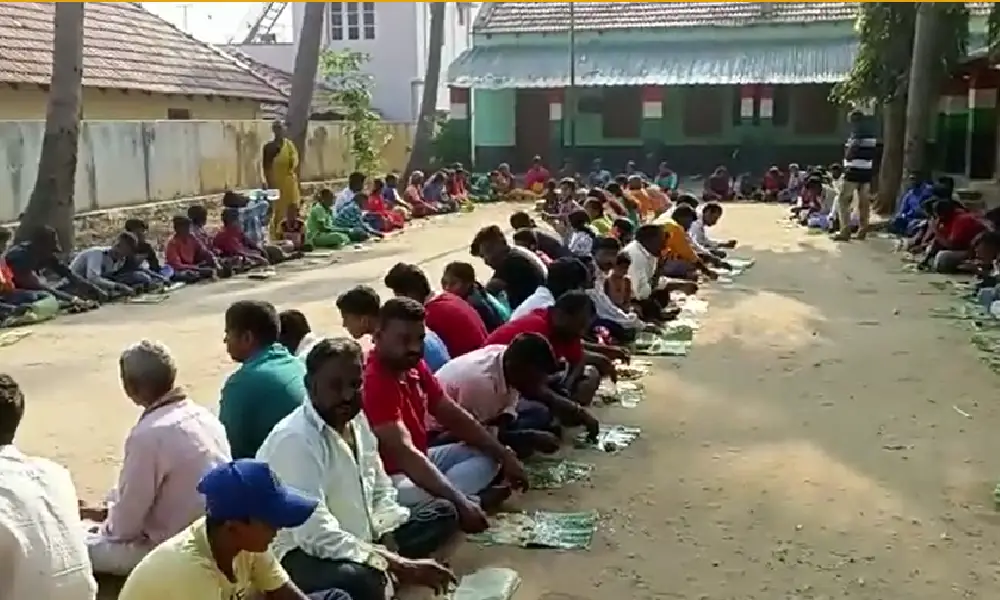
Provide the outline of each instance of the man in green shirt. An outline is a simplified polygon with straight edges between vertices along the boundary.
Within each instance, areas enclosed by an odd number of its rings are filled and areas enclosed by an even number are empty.
[[[219,417],[224,426],[234,459],[253,458],[260,446],[275,424],[299,406],[307,396],[304,380],[305,365],[278,342],[280,328],[277,310],[270,303],[259,301],[238,301],[231,305],[225,313],[225,339],[228,355],[242,365],[229,376],[222,388]]]

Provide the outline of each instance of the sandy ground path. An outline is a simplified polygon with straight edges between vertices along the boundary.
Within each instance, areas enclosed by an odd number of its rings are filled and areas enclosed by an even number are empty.
[[[1000,415],[993,400],[997,377],[977,362],[964,333],[927,317],[927,308],[943,302],[920,277],[892,274],[899,262],[874,242],[840,245],[778,225],[779,207],[731,206],[716,236],[736,236],[759,263],[729,289],[713,289],[708,295],[712,307],[689,358],[660,361],[645,382],[651,393],[639,409],[605,409],[605,421],[643,426],[643,439],[619,456],[586,456],[598,465],[592,482],[552,492],[535,492],[515,503],[518,507],[600,511],[603,519],[592,550],[577,553],[462,546],[453,564],[461,572],[488,565],[513,566],[525,579],[517,599],[673,598],[698,600],[749,599],[894,599],[997,598],[997,519],[990,500],[1000,454]],[[123,345],[145,335],[164,340],[179,357],[182,381],[201,402],[214,407],[221,381],[232,368],[222,346],[221,311],[236,298],[262,298],[304,311],[320,332],[341,333],[332,298],[357,281],[380,286],[381,275],[396,259],[420,262],[435,279],[449,260],[468,260],[468,243],[478,225],[503,221],[512,208],[500,205],[414,232],[349,258],[340,267],[299,273],[261,284],[239,282],[188,290],[160,306],[113,307],[37,328],[32,338],[0,351],[0,364],[25,386],[29,412],[18,440],[23,449],[55,458],[71,468],[84,497],[93,500],[111,484],[125,433],[137,415],[119,391],[116,360]]]

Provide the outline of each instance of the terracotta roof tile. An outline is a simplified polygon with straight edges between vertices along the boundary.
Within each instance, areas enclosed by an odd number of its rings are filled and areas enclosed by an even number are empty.
[[[210,45],[198,41],[134,3],[88,3],[85,8],[84,57],[83,85],[89,87],[134,90],[166,94],[185,94],[228,97],[280,102],[285,100],[279,92],[231,58]],[[0,3],[0,83],[49,85],[51,72],[54,3]]]
[[[723,2],[638,2],[625,4],[618,2],[574,2],[574,17],[576,29],[580,31],[595,30],[648,29],[695,27],[738,27],[752,25],[848,21],[855,18],[858,3],[842,2],[793,2],[781,3]],[[540,3],[530,2],[493,2],[484,4],[474,26],[474,33],[542,33],[567,31],[569,26],[569,2]],[[974,14],[985,13],[990,3],[967,3]]]

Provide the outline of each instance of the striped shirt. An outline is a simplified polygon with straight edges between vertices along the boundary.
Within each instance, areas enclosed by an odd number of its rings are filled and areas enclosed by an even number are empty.
[[[871,183],[873,175],[873,165],[877,151],[877,137],[869,129],[872,125],[868,123],[860,123],[854,128],[845,145],[845,152],[843,164],[844,168],[844,181],[854,183]]]

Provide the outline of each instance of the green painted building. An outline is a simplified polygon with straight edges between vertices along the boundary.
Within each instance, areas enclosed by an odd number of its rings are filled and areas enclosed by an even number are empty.
[[[729,3],[717,2],[559,3],[497,2],[484,4],[473,26],[473,45],[447,69],[453,109],[446,130],[453,146],[463,150],[459,158],[484,170],[505,161],[522,170],[537,153],[552,167],[568,157],[581,169],[598,156],[613,171],[633,159],[645,170],[666,159],[677,172],[694,173],[727,164],[731,172],[761,171],[772,164],[827,164],[840,160],[846,132],[845,109],[828,101],[832,86],[849,74],[856,52],[856,4],[843,2],[811,3]]]

